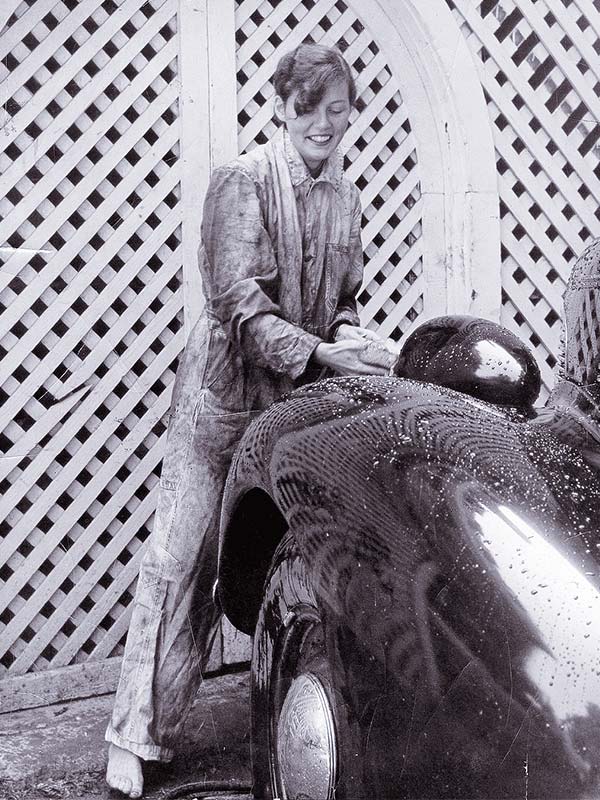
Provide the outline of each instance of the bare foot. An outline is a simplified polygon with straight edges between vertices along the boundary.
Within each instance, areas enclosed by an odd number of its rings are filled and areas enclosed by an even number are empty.
[[[132,798],[141,798],[143,789],[143,777],[140,757],[111,743],[109,747],[106,780],[110,787]]]

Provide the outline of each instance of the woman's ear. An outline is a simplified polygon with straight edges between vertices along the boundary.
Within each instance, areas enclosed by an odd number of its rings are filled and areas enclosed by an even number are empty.
[[[285,110],[285,103],[279,95],[275,95],[274,104],[274,113],[277,118],[281,123],[285,123],[286,119]]]

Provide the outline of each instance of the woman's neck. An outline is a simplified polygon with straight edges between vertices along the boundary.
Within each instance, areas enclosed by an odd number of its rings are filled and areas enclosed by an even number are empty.
[[[311,167],[305,162],[307,168],[312,178],[318,178],[323,168],[325,161],[321,161],[317,167]]]

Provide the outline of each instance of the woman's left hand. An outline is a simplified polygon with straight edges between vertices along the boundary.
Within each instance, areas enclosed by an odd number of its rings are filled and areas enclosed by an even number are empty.
[[[379,343],[381,347],[396,355],[399,355],[401,348],[400,344],[390,338],[385,338],[374,332],[369,329],[344,323],[339,326],[335,335],[335,341],[346,340],[351,340],[360,341],[364,343],[373,342]]]
[[[360,357],[363,362],[372,366],[385,366],[391,375],[400,352],[400,345],[392,339],[382,337],[368,329],[343,323],[337,330],[335,338],[336,342],[343,340],[359,341],[365,344],[365,349],[360,353]]]
[[[360,341],[381,341],[381,337],[377,334],[369,329],[344,323],[342,323],[337,329],[335,335],[335,341],[346,340],[350,339]]]

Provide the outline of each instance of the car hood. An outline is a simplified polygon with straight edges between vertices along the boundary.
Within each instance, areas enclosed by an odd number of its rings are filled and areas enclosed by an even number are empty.
[[[401,686],[415,680],[407,643],[422,640],[426,614],[438,631],[451,631],[465,657],[454,666],[430,662],[428,680],[441,697],[466,667],[475,663],[497,705],[518,706],[523,717],[534,711],[564,743],[563,756],[584,785],[596,785],[600,762],[600,473],[592,462],[537,419],[449,390],[411,380],[375,379],[334,379],[300,391],[268,410],[246,434],[231,472],[225,508],[245,486],[260,485],[275,501],[299,543],[321,603],[337,626],[343,625]]]

